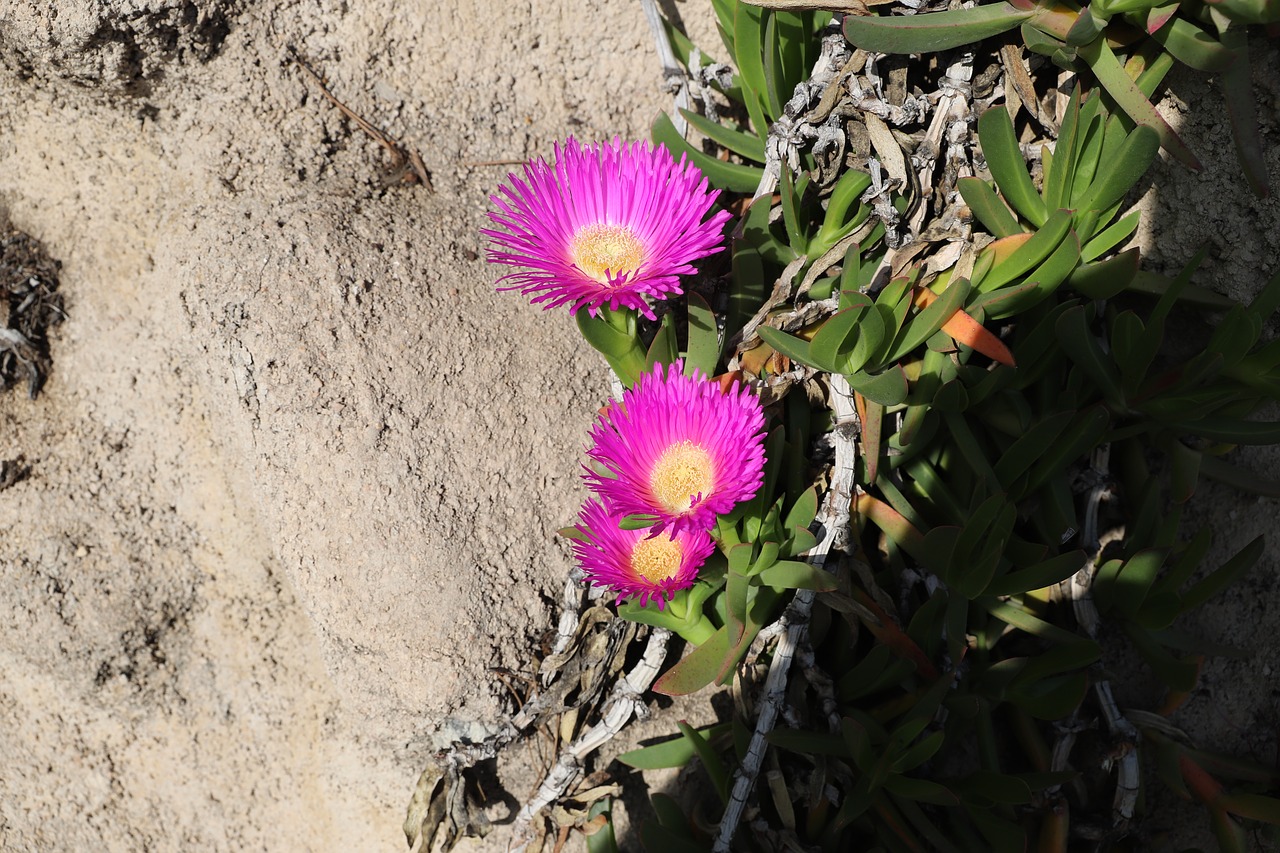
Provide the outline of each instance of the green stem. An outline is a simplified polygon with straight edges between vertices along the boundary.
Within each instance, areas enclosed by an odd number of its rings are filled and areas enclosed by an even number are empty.
[[[687,621],[674,629],[681,637],[694,646],[700,646],[710,639],[716,630],[706,615],[699,612],[697,621]]]
[[[638,335],[635,312],[629,309],[614,311],[602,307],[594,319],[584,310],[578,311],[575,316],[578,327],[585,340],[605,357],[625,387],[630,388],[649,367],[647,352]]]

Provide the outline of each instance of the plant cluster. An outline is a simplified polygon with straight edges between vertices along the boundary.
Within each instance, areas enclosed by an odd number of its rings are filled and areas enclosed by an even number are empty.
[[[1205,806],[1223,850],[1244,850],[1249,830],[1280,841],[1280,772],[1202,749],[1167,718],[1193,691],[1204,655],[1237,652],[1185,632],[1178,621],[1249,570],[1263,553],[1260,539],[1208,569],[1209,531],[1185,532],[1181,512],[1203,476],[1277,497],[1280,490],[1225,459],[1235,445],[1280,443],[1280,424],[1253,418],[1280,397],[1280,344],[1263,334],[1280,301],[1280,271],[1244,306],[1191,283],[1197,258],[1174,280],[1143,269],[1127,200],[1161,149],[1188,156],[1149,103],[1172,59],[1222,72],[1227,88],[1245,66],[1245,26],[1277,20],[1274,3],[1005,3],[905,16],[844,16],[712,0],[729,64],[720,64],[669,25],[666,32],[704,104],[678,116],[705,141],[695,144],[664,114],[652,126],[655,146],[569,142],[495,195],[490,260],[522,269],[509,278],[535,301],[571,309],[584,338],[611,363],[623,389],[596,424],[584,477],[593,494],[568,535],[585,578],[617,600],[618,617],[682,636],[691,650],[659,675],[653,689],[671,696],[729,684],[737,701],[731,719],[619,757],[636,769],[702,765],[709,797],[689,804],[659,793],[639,834],[648,850],[1004,850],[1133,849],[1149,840],[1140,819],[1153,781]],[[1018,27],[1026,46],[1079,73],[1059,99],[1023,79],[1028,114],[1054,134],[1031,157],[995,77],[1029,73],[1020,51],[989,40]],[[1136,653],[1167,691],[1144,707],[1119,707],[1110,684],[1121,645]],[[1216,318],[1191,358],[1169,358],[1165,335],[1186,305]],[[576,814],[593,850],[613,849],[604,798]],[[967,47],[968,51],[908,65],[886,55]],[[1264,186],[1246,136],[1240,154],[1255,186]]]

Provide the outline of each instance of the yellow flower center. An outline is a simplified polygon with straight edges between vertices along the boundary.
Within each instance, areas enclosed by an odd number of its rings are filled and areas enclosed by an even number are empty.
[[[701,495],[705,497],[714,485],[714,469],[709,454],[699,446],[685,439],[669,447],[662,455],[654,466],[650,476],[650,485],[654,495],[665,510],[673,515],[687,512],[691,507],[695,496]]]
[[[610,274],[616,279],[619,275],[633,273],[639,266],[643,258],[643,247],[640,241],[628,228],[621,226],[594,224],[579,229],[573,237],[570,248],[574,263],[583,272],[600,283],[608,284]]]
[[[638,540],[632,551],[630,562],[633,571],[647,580],[656,584],[675,576],[679,571],[683,555],[680,543],[660,534],[655,536]]]

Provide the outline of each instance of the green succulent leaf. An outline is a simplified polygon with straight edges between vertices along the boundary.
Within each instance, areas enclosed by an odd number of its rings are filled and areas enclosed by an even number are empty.
[[[1140,212],[1135,210],[1108,227],[1094,236],[1082,247],[1081,254],[1082,260],[1087,263],[1095,260],[1125,241],[1136,231],[1140,217]]]
[[[1081,294],[1092,299],[1109,299],[1115,297],[1129,286],[1137,274],[1140,261],[1140,249],[1135,247],[1106,260],[1081,264],[1068,277],[1066,283]]]
[[[725,333],[727,337],[738,334],[754,314],[766,297],[766,287],[763,258],[752,238],[768,233],[768,220],[769,212],[767,204],[754,204],[748,211],[742,224],[744,238],[734,240],[732,247],[731,265],[732,273],[725,324]]]
[[[971,8],[904,17],[859,16],[851,15],[845,16],[844,29],[846,38],[857,47],[882,53],[901,54],[936,52],[974,43],[1017,27],[1023,21],[1034,16],[1033,12],[1021,10],[1005,2]]]
[[[953,280],[936,300],[905,324],[899,334],[897,340],[891,348],[886,360],[897,361],[915,350],[940,330],[943,326],[957,311],[961,310],[970,291],[970,283],[968,279],[961,278]]]
[[[800,528],[807,528],[814,520],[818,507],[817,487],[811,487],[803,492],[788,511],[783,523],[787,529]]]
[[[646,770],[684,767],[696,753],[692,742],[681,734],[659,743],[626,752],[617,756],[617,760],[635,769]],[[707,741],[713,740],[728,733],[731,725],[726,722],[704,727],[696,731]]]
[[[805,562],[795,561],[779,561],[762,571],[756,576],[761,584],[781,589],[807,589],[824,592],[832,591],[838,588],[837,580],[831,573]]]
[[[894,365],[877,374],[870,374],[863,372],[848,374],[846,378],[853,389],[869,399],[886,406],[896,406],[905,402],[908,392],[907,377],[899,365]]]
[[[1052,295],[1067,277],[1078,268],[1080,255],[1080,242],[1074,231],[1068,231],[1066,236],[1043,263],[1027,276],[1027,280],[1036,286],[1021,291],[1010,299],[991,303],[984,306],[989,319],[1001,319],[1022,313]]]
[[[979,292],[986,293],[1014,281],[1046,261],[1067,237],[1071,230],[1072,212],[1060,209],[1047,218],[1036,232],[1002,261],[996,263],[988,274],[979,279],[975,272],[976,287]],[[983,253],[994,251],[990,245]]]
[[[685,366],[686,373],[690,373],[695,369],[700,370],[705,377],[715,376],[720,352],[720,342],[714,314],[705,299],[697,293],[688,293],[687,298],[688,344]]]
[[[990,233],[998,238],[1013,236],[1023,232],[1016,218],[987,182],[977,177],[963,177],[957,183],[957,187],[962,197],[978,219]]]
[[[1043,226],[1049,214],[1044,202],[1031,180],[1007,110],[1002,107],[991,107],[978,120],[978,129],[982,150],[995,182],[1014,209],[1037,228]],[[935,13],[931,15],[911,16],[916,18],[931,17],[951,13]],[[993,7],[977,7],[983,9]]]
[[[761,338],[774,349],[791,359],[808,365],[822,367],[817,362],[811,350],[811,342],[771,327],[762,326],[756,329]]]
[[[1106,354],[1088,326],[1088,319],[1085,306],[1074,306],[1063,313],[1056,324],[1057,337],[1063,349],[1072,360],[1098,388],[1109,402],[1120,403],[1123,399],[1119,370],[1114,363]]]
[[[763,170],[757,167],[726,162],[710,156],[696,149],[681,136],[665,113],[659,113],[652,123],[651,134],[654,141],[664,147],[678,160],[683,157],[697,167],[715,187],[733,192],[749,194],[754,192],[763,174]]]
[[[777,115],[769,107],[770,90],[765,72],[763,51],[764,43],[763,20],[765,10],[746,3],[733,4],[732,23],[734,58],[742,83],[742,96],[754,129],[763,140],[768,131],[768,115]]]
[[[1235,62],[1236,56],[1219,41],[1187,18],[1175,16],[1169,19],[1166,25],[1151,33],[1151,37],[1180,62],[1201,71],[1212,72],[1223,72]]]
[[[911,800],[942,806],[959,806],[960,798],[948,788],[940,783],[925,779],[921,779],[898,775],[901,771],[897,771],[885,781],[885,789],[898,796]]]
[[[1105,210],[1119,202],[1148,170],[1160,147],[1160,137],[1155,129],[1140,125],[1127,136],[1115,154],[1102,164],[1098,174],[1088,191],[1078,201],[1078,207],[1083,210]]]
[[[1161,145],[1182,163],[1199,172],[1203,168],[1199,161],[1178,137],[1148,99],[1148,95],[1143,92],[1122,66],[1105,39],[1100,38],[1078,48],[1079,56],[1088,64],[1100,83],[1135,123],[1151,128],[1158,134]]]
[[[1167,556],[1167,551],[1163,549],[1147,549],[1139,552],[1125,562],[1115,576],[1110,596],[1113,608],[1125,617],[1132,619],[1145,600]]]
[[[694,129],[723,148],[748,160],[763,164],[766,158],[764,142],[760,137],[737,128],[713,121],[698,113],[682,108],[679,112]]]
[[[677,725],[683,738],[688,742],[699,758],[722,803],[727,805],[729,793],[729,775],[722,761],[704,734],[683,721],[678,721]]]
[[[1227,29],[1221,36],[1224,44],[1229,46],[1236,59],[1222,73],[1221,85],[1231,126],[1238,161],[1253,192],[1261,199],[1270,195],[1264,153],[1258,123],[1257,103],[1254,99],[1248,57],[1248,43],[1242,27]],[[1273,15],[1280,17],[1273,8]]]
[[[659,365],[670,365],[679,357],[673,314],[667,313],[647,352],[647,362],[650,368]]]
[[[653,686],[653,691],[670,696],[688,695],[714,682],[730,649],[730,640],[727,627],[721,627],[712,637],[682,659],[678,663],[657,679]]]
[[[851,340],[856,343],[857,337],[853,334],[859,330],[859,321],[866,310],[871,310],[873,314],[875,310],[855,307],[838,312],[827,319],[814,335],[809,347],[814,363],[825,370],[835,371],[843,360],[842,356],[852,349]]]
[[[1087,554],[1078,550],[1065,553],[1028,568],[1008,573],[994,580],[986,589],[986,593],[992,595],[1014,595],[1053,586],[1074,576],[1087,562]]]
[[[1202,605],[1215,596],[1255,565],[1262,555],[1264,548],[1264,537],[1258,536],[1218,569],[1191,587],[1182,597],[1184,605],[1187,609],[1193,609]]]

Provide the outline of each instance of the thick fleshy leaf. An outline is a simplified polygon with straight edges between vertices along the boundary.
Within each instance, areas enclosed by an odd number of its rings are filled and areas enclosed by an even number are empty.
[[[1264,551],[1264,538],[1259,535],[1223,565],[1208,576],[1191,587],[1182,597],[1186,609],[1193,609],[1202,605],[1215,596],[1256,564]]]
[[[1079,265],[1080,242],[1074,231],[1069,232],[1045,261],[1026,277],[1028,282],[1034,282],[1035,287],[1023,291],[1007,300],[989,303],[984,307],[989,319],[1002,319],[1025,312],[1054,293],[1059,286]]]
[[[1236,56],[1224,47],[1221,42],[1187,18],[1174,16],[1166,25],[1151,33],[1151,37],[1180,62],[1198,70],[1217,73],[1226,70],[1235,61]]]
[[[1074,306],[1063,313],[1056,323],[1057,337],[1063,349],[1071,359],[1097,387],[1109,402],[1118,403],[1123,400],[1119,370],[1106,354],[1088,326],[1088,317],[1085,306]]]
[[[785,161],[781,165],[778,191],[782,204],[784,224],[790,246],[799,254],[808,252],[807,224],[801,220],[799,210],[802,198],[809,181],[808,176],[802,176],[798,181]]]
[[[1075,575],[1087,560],[1085,553],[1077,550],[1065,553],[1028,568],[1011,572],[995,579],[986,589],[987,594],[996,595],[1012,595],[1052,586]]]
[[[1218,804],[1227,811],[1238,816],[1275,825],[1280,825],[1280,799],[1257,794],[1241,793],[1226,794],[1218,799]]]
[[[972,8],[903,17],[847,15],[844,20],[845,37],[857,47],[877,52],[904,54],[940,51],[978,42],[1016,27],[1023,21],[1033,16],[1034,12],[1020,10],[1005,2]]]
[[[1149,127],[1140,125],[1127,136],[1113,157],[1101,164],[1099,172],[1089,190],[1078,202],[1078,208],[1085,210],[1105,210],[1120,201],[1148,170],[1158,151],[1160,140],[1157,131]]]
[[[742,95],[754,130],[763,139],[768,131],[768,116],[778,114],[770,109],[769,88],[764,66],[763,47],[764,43],[763,22],[764,10],[738,2],[733,9],[733,24],[734,58],[742,83]]]
[[[979,178],[973,176],[960,178],[957,183],[957,187],[962,197],[981,223],[994,236],[998,238],[1010,237],[1022,233],[1022,229],[1016,218],[991,188],[987,182]]]
[[[839,587],[834,575],[805,562],[795,561],[778,561],[755,576],[761,584],[781,589],[808,589],[823,592],[833,591]]]
[[[960,798],[948,788],[940,783],[925,779],[921,779],[897,775],[896,772],[885,781],[885,789],[898,796],[911,800],[942,806],[954,806],[959,804]],[[935,733],[940,736],[942,732]]]
[[[1007,624],[1051,642],[1067,644],[1079,643],[1083,639],[1078,635],[1038,618],[1011,601],[1002,601],[994,597],[983,597],[976,602],[994,616]]]
[[[818,366],[811,351],[811,346],[810,342],[785,332],[766,326],[760,326],[757,331],[761,338],[776,350],[791,359],[812,366]]]
[[[1121,65],[1105,39],[1100,38],[1078,48],[1078,54],[1089,66],[1101,84],[1135,123],[1149,127],[1157,132],[1162,146],[1181,162],[1199,172],[1203,168],[1200,162],[1178,137]]]
[[[858,325],[858,334],[852,349],[839,367],[839,372],[848,374],[862,370],[884,344],[887,331],[883,315],[873,306],[861,315]]]
[[[857,497],[856,506],[858,513],[873,523],[901,548],[917,559],[925,559],[927,555],[924,546],[924,536],[899,513],[883,501],[870,495],[862,494]]]
[[[861,371],[845,376],[852,388],[869,399],[886,406],[894,406],[902,404],[907,399],[908,387],[905,374],[900,366],[894,364],[878,374],[869,374]]]
[[[695,148],[681,137],[666,113],[659,113],[651,127],[651,135],[654,141],[664,147],[677,159],[683,156],[697,167],[713,186],[733,192],[750,194],[754,192],[763,174],[760,168],[725,162],[710,156]]]
[[[862,457],[866,468],[866,484],[870,486],[875,484],[878,476],[879,465],[882,454],[882,429],[885,406],[881,403],[868,399],[862,394],[854,391],[855,404],[861,425],[861,434]]]
[[[657,680],[653,686],[654,691],[665,695],[674,696],[690,694],[710,684],[715,680],[730,646],[727,628],[720,628],[712,637],[681,660]]]
[[[979,281],[976,286],[979,292],[986,293],[1014,281],[1046,261],[1068,235],[1071,229],[1072,213],[1064,209],[1053,213],[1033,235],[1011,252],[1004,261],[997,260],[990,272]],[[986,251],[996,251],[996,245],[992,244]],[[1004,238],[1013,241],[1020,238]]]
[[[1118,295],[1130,285],[1137,273],[1140,261],[1140,248],[1135,247],[1106,260],[1078,265],[1067,279],[1066,283],[1081,294],[1092,299],[1110,299]]]
[[[1042,161],[1042,196],[1048,209],[1070,208],[1071,189],[1077,177],[1085,179],[1077,155],[1081,140],[1088,128],[1081,125],[1080,106],[1081,93],[1078,86],[1073,89],[1059,129],[1057,142],[1049,155],[1048,160]]]
[[[1125,562],[1113,580],[1110,597],[1114,608],[1123,616],[1132,618],[1146,598],[1167,556],[1165,549],[1147,549],[1139,552]]]
[[[658,365],[664,366],[671,364],[679,357],[674,322],[674,314],[669,313],[665,317],[648,350],[647,357],[648,364],[651,368]]]
[[[805,490],[788,511],[784,519],[784,526],[788,529],[803,527],[807,528],[813,521],[818,508],[818,500],[816,486]]]
[[[1267,497],[1280,498],[1280,482],[1262,477],[1247,469],[1233,464],[1215,456],[1202,454],[1200,465],[1200,474],[1238,489]]]
[[[696,293],[688,293],[687,298],[688,322],[688,348],[686,356],[685,369],[687,373],[696,368],[708,377],[716,375],[716,369],[720,351],[720,342],[714,314],[704,298]]]
[[[747,159],[763,164],[765,160],[765,148],[764,143],[759,136],[713,121],[691,110],[681,109],[680,113],[696,130],[722,147]]]
[[[824,370],[835,372],[843,360],[842,356],[854,346],[850,338],[858,328],[863,312],[874,309],[852,308],[838,312],[830,317],[818,328],[810,342],[810,351],[814,364]],[[851,339],[856,341],[856,336]]]
[[[1260,199],[1270,195],[1264,153],[1258,124],[1257,103],[1253,95],[1246,34],[1243,27],[1231,27],[1222,34],[1223,43],[1230,45],[1236,58],[1224,71],[1220,83],[1223,90],[1238,160],[1253,191]]]
[[[926,288],[920,290],[915,299],[916,305],[924,308],[904,325],[887,357],[887,361],[897,361],[915,350],[942,328],[946,321],[962,308],[971,288],[968,279],[961,278],[953,281],[940,295]]]
[[[1199,669],[1193,661],[1177,658],[1156,641],[1151,633],[1131,622],[1120,622],[1123,631],[1133,643],[1139,653],[1151,668],[1153,673],[1169,688],[1176,691],[1189,691],[1194,689]]]
[[[1043,226],[1049,214],[1044,202],[1031,180],[1007,110],[1002,107],[991,107],[979,117],[978,128],[982,151],[997,186],[1014,209],[1037,228]],[[936,13],[903,19],[934,17],[950,13]],[[991,7],[978,7],[974,11]]]
[[[732,274],[730,284],[727,315],[725,321],[725,333],[727,338],[738,334],[764,301],[768,292],[764,276],[763,259],[752,238],[768,231],[769,205],[763,202],[751,205],[742,222],[743,238],[733,240],[731,262]]]
[[[713,788],[718,794],[722,804],[727,805],[729,794],[729,776],[723,763],[707,738],[699,731],[681,719],[677,724],[683,738],[690,744],[701,761]]]
[[[1280,443],[1280,422],[1258,422],[1216,417],[1168,424],[1173,429],[1221,442],[1246,445],[1267,445]]]
[[[1060,720],[1069,716],[1083,701],[1088,690],[1089,678],[1085,671],[1048,678],[1033,684],[1017,687],[1009,692],[1008,699],[1028,714],[1042,720]]]
[[[1200,467],[1204,454],[1175,439],[1168,443],[1172,472],[1170,497],[1176,503],[1185,503],[1194,494],[1199,478]]]
[[[641,770],[676,768],[685,766],[695,754],[693,744],[685,736],[677,735],[666,741],[626,752],[617,756],[617,760],[626,765]],[[705,739],[711,740],[727,733],[730,727],[730,723],[719,723],[697,730]]]

